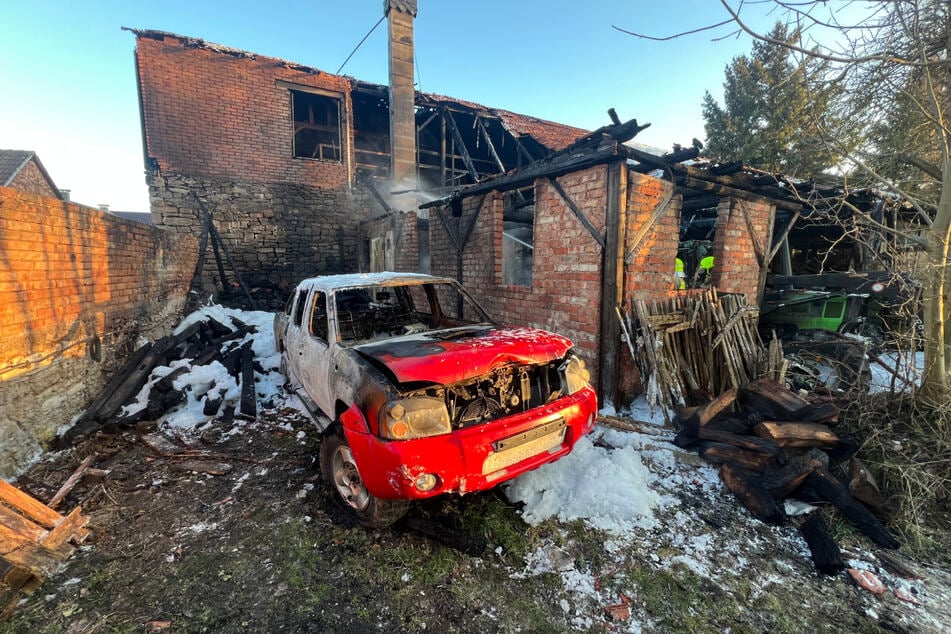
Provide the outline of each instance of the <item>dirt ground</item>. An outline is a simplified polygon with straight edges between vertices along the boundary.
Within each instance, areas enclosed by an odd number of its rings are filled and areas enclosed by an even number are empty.
[[[662,512],[658,527],[619,537],[594,530],[577,520],[563,523],[552,519],[531,528],[500,492],[441,499],[416,506],[409,519],[388,530],[369,531],[353,524],[331,501],[319,477],[315,459],[319,442],[306,419],[292,409],[264,411],[256,421],[213,422],[186,438],[165,432],[170,439],[231,467],[223,476],[182,470],[184,456],[162,456],[145,445],[136,431],[102,434],[34,466],[17,484],[47,500],[86,455],[96,454],[95,467],[111,470],[105,481],[79,484],[61,508],[82,504],[93,535],[64,569],[22,602],[0,633],[163,632],[512,632],[609,631],[854,632],[933,632],[951,630],[951,584],[947,570],[916,563],[927,579],[908,583],[887,576],[865,538],[844,531],[839,537],[851,562],[863,562],[893,584],[905,583],[921,606],[898,600],[892,591],[877,597],[851,583],[847,575],[818,576],[794,527],[775,528],[753,521],[721,487],[711,489],[691,474],[702,467],[683,457],[651,467],[670,471],[670,487],[660,493],[678,498]],[[677,455],[662,430],[648,433],[646,441]]]

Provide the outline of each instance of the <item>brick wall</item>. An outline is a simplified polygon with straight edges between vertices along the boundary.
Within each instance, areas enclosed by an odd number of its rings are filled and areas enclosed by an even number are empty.
[[[352,114],[349,79],[305,69],[278,59],[245,54],[170,36],[138,37],[136,53],[149,164],[148,177],[153,223],[184,234],[199,235],[201,224],[196,194],[203,200],[241,274],[253,286],[268,282],[288,286],[311,275],[358,270],[359,222],[380,214],[381,208],[361,186],[352,186]],[[343,100],[341,123],[343,146],[341,162],[293,158],[293,128],[290,91],[280,81],[339,93]],[[214,263],[204,269],[202,283],[210,291],[216,287]]]
[[[601,248],[567,206],[547,179],[535,183],[535,205],[534,252],[531,287],[502,285],[502,230],[503,200],[501,194],[491,193],[484,198],[477,196],[464,199],[461,218],[451,218],[451,208],[442,210],[449,224],[461,236],[478,208],[479,219],[464,252],[462,283],[495,319],[509,323],[534,326],[562,334],[570,338],[592,371],[593,381],[597,381]],[[607,167],[601,165],[559,177],[558,181],[600,232],[604,229]],[[431,269],[434,274],[456,278],[456,254],[446,230],[435,212],[430,215],[430,239]]]
[[[718,214],[716,224],[716,235],[713,248],[715,262],[712,274],[712,284],[721,292],[745,294],[751,304],[758,305],[760,299],[759,292],[760,267],[756,253],[756,244],[764,252],[768,251],[773,206],[765,202],[754,202],[737,199],[724,199],[718,207]],[[744,215],[743,206],[749,216],[754,235],[751,236]]]
[[[650,176],[629,171],[628,182],[627,225],[625,236],[626,269],[625,274],[625,305],[629,306],[630,299],[647,299],[667,296],[675,287],[674,282],[675,263],[679,243],[681,198],[677,196],[671,197],[673,184]],[[636,246],[634,242],[642,228],[648,225],[659,205],[665,205],[665,211],[647,231]]]
[[[371,271],[371,239],[383,240],[385,253],[383,270],[406,272],[415,272],[419,271],[418,246],[418,220],[416,212],[402,212],[397,214],[383,216],[365,221],[360,225],[360,238],[359,269],[362,273]]]
[[[34,195],[55,198],[59,197],[58,193],[51,187],[49,182],[41,170],[36,164],[35,159],[31,159],[17,174],[10,184],[11,188]]]
[[[196,239],[126,220],[97,210],[51,198],[40,197],[0,187],[0,448],[0,475],[9,476],[89,402],[141,338],[154,339],[170,331],[183,309],[197,254]]]
[[[345,102],[341,122],[346,148],[353,147],[347,131],[352,130],[349,80],[345,77],[299,70],[292,64],[273,58],[231,53],[228,49],[197,46],[170,36],[161,40],[145,37],[138,37],[136,53],[148,155],[154,158],[162,172],[197,176],[230,177],[248,181],[287,182],[331,187],[349,185],[351,153],[345,150],[342,162],[294,159],[292,151],[293,133],[290,92],[278,80],[339,93]]]

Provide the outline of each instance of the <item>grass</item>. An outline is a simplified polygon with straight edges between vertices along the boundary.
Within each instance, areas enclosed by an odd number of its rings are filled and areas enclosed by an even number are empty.
[[[859,456],[876,478],[886,498],[892,497],[899,502],[900,510],[890,526],[901,535],[903,545],[914,554],[951,564],[951,539],[948,529],[951,524],[951,402],[940,405],[930,404],[911,395],[877,394],[854,400],[844,412],[840,426],[862,442]]]

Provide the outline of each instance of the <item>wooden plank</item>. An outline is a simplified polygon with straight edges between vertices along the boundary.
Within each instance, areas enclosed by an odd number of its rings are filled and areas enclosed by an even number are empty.
[[[254,380],[254,354],[250,343],[244,345],[241,358],[241,386],[240,409],[241,415],[253,418],[257,417],[256,386]]]
[[[38,541],[45,537],[49,531],[10,509],[10,508],[4,505],[0,505],[0,523],[8,528],[25,537],[34,541]]]
[[[623,284],[623,231],[622,212],[625,202],[627,168],[624,163],[610,163],[604,167],[607,171],[605,221],[605,233],[602,254],[601,297],[599,309],[600,327],[599,338],[600,360],[598,376],[600,399],[607,403],[618,403],[619,371],[620,367],[619,346],[621,331],[614,308],[622,304]],[[556,180],[550,179],[556,189],[560,188]]]
[[[184,448],[162,435],[157,434],[144,434],[139,439],[151,449],[163,457],[177,454],[183,452]]]
[[[444,106],[442,110],[444,119],[448,122],[451,133],[455,142],[459,147],[463,159],[473,183],[479,182],[479,176],[477,171],[459,130],[450,110]]]
[[[88,530],[84,529],[88,519],[81,514],[81,507],[77,506],[51,531],[47,537],[40,541],[42,545],[50,549],[57,549],[69,542],[82,543],[88,536]]]
[[[771,440],[781,447],[798,447],[802,448],[815,447],[833,447],[838,444],[839,438],[825,425],[814,423],[805,423],[765,421],[754,425],[754,433],[759,437]]]
[[[59,569],[62,560],[67,558],[72,549],[67,547],[67,552],[62,552],[62,547],[58,550],[51,550],[32,540],[22,536],[3,525],[0,525],[0,557],[14,565],[25,568],[34,574],[47,577],[53,574]]]
[[[51,529],[61,521],[63,516],[48,507],[41,502],[0,479],[0,500],[21,513],[34,522],[45,528]]]

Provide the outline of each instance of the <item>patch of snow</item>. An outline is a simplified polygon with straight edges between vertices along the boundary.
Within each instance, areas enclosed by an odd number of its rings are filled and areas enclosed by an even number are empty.
[[[913,387],[917,387],[920,383],[924,367],[924,352],[898,351],[890,351],[880,355],[881,359],[893,369],[897,371],[897,378],[887,369],[877,362],[870,362],[871,379],[869,389],[870,393],[892,392],[892,383],[897,392],[907,391]]]
[[[595,446],[590,436],[580,439],[571,454],[556,462],[547,464],[514,480],[504,490],[510,500],[525,503],[521,515],[530,525],[536,525],[552,516],[563,522],[581,519],[593,527],[619,534],[627,534],[632,527],[651,528],[657,525],[652,512],[664,503],[664,499],[647,485],[653,478],[636,451],[628,446],[610,450]]]

